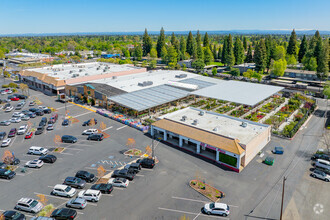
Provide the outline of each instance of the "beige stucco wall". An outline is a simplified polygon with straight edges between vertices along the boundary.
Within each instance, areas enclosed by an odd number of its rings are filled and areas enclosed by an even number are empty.
[[[265,145],[267,145],[270,140],[271,134],[271,126],[270,126],[262,133],[261,133],[247,144],[246,147],[246,153],[245,157],[244,166],[246,166],[257,154],[257,153],[265,147]]]

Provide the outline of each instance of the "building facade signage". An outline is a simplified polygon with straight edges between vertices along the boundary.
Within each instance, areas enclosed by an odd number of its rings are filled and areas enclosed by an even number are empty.
[[[216,148],[204,143],[201,143],[202,148],[205,148],[203,149],[207,148],[211,149],[215,151],[219,151],[221,153],[226,154],[226,151],[222,150],[218,148]]]

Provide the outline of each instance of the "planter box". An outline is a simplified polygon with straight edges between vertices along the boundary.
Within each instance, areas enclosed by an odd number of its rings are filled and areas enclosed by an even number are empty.
[[[225,194],[221,191],[199,180],[191,180],[189,184],[192,188],[207,198],[214,202],[216,202],[225,197]]]

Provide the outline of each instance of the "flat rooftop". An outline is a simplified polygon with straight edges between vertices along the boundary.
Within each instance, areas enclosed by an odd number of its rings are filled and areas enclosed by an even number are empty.
[[[195,108],[189,107],[159,117],[159,119],[167,119],[183,124],[195,127],[212,133],[239,140],[239,143],[247,144],[261,133],[265,131],[269,126],[259,123],[253,122],[246,120],[206,111]],[[243,121],[247,123],[247,125],[245,128],[241,126]],[[193,125],[194,120],[198,120],[198,125]],[[199,115],[200,111],[204,111],[204,115]],[[182,116],[186,116],[186,120],[182,121]]]
[[[27,69],[28,71],[32,71],[48,75],[49,76],[54,77],[60,80],[65,80],[69,79],[82,77],[87,76],[92,76],[106,74],[110,73],[121,72],[130,70],[139,69],[140,68],[129,65],[122,65],[107,63],[93,62],[91,63],[69,64],[61,64],[50,66],[39,68]]]
[[[97,80],[92,81],[92,83],[97,83],[106,84],[124,91],[128,92],[132,92],[143,89],[148,88],[156,87],[157,86],[166,84],[170,81],[181,81],[181,80],[194,78],[199,76],[199,75],[187,72],[181,71],[173,71],[160,70],[156,71],[151,71],[129,75],[118,76],[115,78],[109,78]],[[151,80],[152,84],[151,85],[141,86],[140,84]],[[180,76],[183,77],[184,78],[180,78]]]

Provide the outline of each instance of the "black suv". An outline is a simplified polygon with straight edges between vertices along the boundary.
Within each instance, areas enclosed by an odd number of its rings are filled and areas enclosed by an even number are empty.
[[[27,99],[27,96],[20,94],[15,94],[13,95],[20,99]]]
[[[131,164],[127,164],[124,168],[129,170],[130,172],[134,172],[135,174],[139,172],[141,169],[141,165],[138,163],[133,163]]]
[[[47,155],[46,155],[39,157],[39,160],[41,160],[45,163],[52,163],[56,162],[57,158],[56,156],[49,154]]]
[[[51,113],[51,109],[47,108],[48,109],[44,109],[43,112],[46,114],[50,114]]]
[[[37,109],[39,110],[35,111],[36,115],[39,116],[43,116],[44,114],[43,110]]]
[[[89,126],[91,122],[91,119],[90,119],[87,121],[83,122],[82,126]],[[95,126],[97,124],[97,120],[95,119],[94,118]]]
[[[325,160],[330,161],[330,156],[326,154],[314,154],[311,158],[311,160],[321,159]]]
[[[80,170],[82,171],[78,171],[75,176],[76,177],[80,178],[86,181],[86,182],[90,182],[88,183],[95,181],[96,178],[95,175],[86,171]]]
[[[17,174],[15,172],[5,169],[0,169],[0,178],[6,179],[10,179],[15,178],[13,177]]]
[[[127,169],[123,169],[119,170],[115,170],[112,175],[113,178],[118,178],[116,177],[123,178],[127,179],[131,181],[134,179],[134,172],[131,172]]]
[[[104,135],[100,133],[96,133],[98,134],[92,134],[87,137],[87,140],[102,141],[104,139]]]
[[[6,132],[0,132],[0,140],[3,140],[6,136]]]
[[[100,193],[109,194],[112,192],[113,188],[112,184],[107,184],[101,183],[103,184],[94,184],[91,188],[91,189],[96,190],[98,190],[102,192]]]
[[[148,158],[144,158],[142,159],[138,159],[137,162],[138,163],[142,166],[140,167],[147,168],[153,168],[155,165],[155,160],[153,159]]]
[[[69,220],[74,219],[77,215],[77,211],[76,211],[72,209],[64,208],[59,208],[61,209],[56,209],[52,212],[51,217],[55,219],[62,220]]]
[[[80,188],[80,189],[84,188],[84,187],[86,183],[86,181],[81,179],[82,178],[74,177],[67,177],[64,181],[64,183],[62,184],[68,185],[75,188]]]
[[[39,126],[36,131],[35,134],[35,135],[39,135],[43,133],[44,131],[44,126]]]
[[[61,137],[63,143],[76,143],[77,142],[77,138],[73,136],[69,135],[63,135],[62,138]]]

